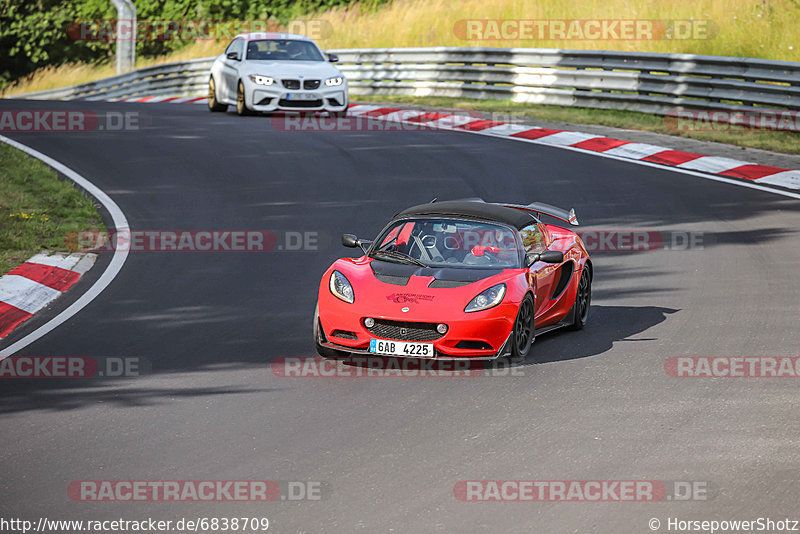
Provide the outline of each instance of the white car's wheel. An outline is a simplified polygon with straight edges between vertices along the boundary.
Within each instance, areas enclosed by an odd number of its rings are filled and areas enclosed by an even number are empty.
[[[216,91],[215,82],[213,76],[209,78],[208,101],[208,107],[211,112],[221,112],[227,110],[227,105],[219,103],[216,97]]]
[[[246,101],[243,83],[239,80],[237,91],[237,114],[241,116],[251,115],[252,111],[248,107]]]

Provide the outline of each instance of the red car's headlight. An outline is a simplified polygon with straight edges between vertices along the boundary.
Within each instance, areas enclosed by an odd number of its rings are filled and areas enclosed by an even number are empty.
[[[494,307],[501,303],[506,292],[506,284],[498,284],[482,292],[474,298],[470,302],[466,307],[464,311],[467,312],[472,312],[485,310]]]
[[[352,286],[344,275],[335,269],[331,275],[329,285],[331,293],[338,298],[349,303],[354,303],[354,292]]]

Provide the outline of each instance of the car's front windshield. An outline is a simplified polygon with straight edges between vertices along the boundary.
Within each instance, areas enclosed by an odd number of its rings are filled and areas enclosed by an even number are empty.
[[[437,268],[518,268],[520,264],[520,254],[514,232],[510,228],[493,223],[454,219],[434,219],[425,218],[400,220],[388,227],[376,241],[369,256],[377,259],[401,263],[420,264]],[[411,257],[405,262],[403,256]]]
[[[248,41],[246,59],[250,60],[285,61],[324,61],[324,57],[319,50],[312,42],[299,40],[287,39],[267,39]]]

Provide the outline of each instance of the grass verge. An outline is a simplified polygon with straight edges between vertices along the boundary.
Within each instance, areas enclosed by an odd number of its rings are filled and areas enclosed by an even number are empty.
[[[669,125],[664,117],[639,112],[540,105],[513,102],[509,100],[482,100],[440,97],[418,97],[395,95],[351,95],[352,100],[360,102],[391,102],[456,109],[473,110],[526,117],[546,121],[605,126],[653,132],[705,141],[724,143],[742,147],[754,148],[790,154],[800,154],[800,134],[790,132],[758,131],[735,127],[717,131],[679,131]]]
[[[93,201],[73,187],[70,182],[58,178],[54,170],[43,163],[4,143],[0,143],[0,219],[0,276],[42,250],[63,251],[76,250],[68,243],[77,241],[68,238],[76,232],[86,230],[100,230],[104,228]]]

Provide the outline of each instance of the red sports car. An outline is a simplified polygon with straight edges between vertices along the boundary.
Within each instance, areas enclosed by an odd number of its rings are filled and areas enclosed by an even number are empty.
[[[396,215],[373,242],[364,241],[351,234],[342,235],[342,245],[363,250],[362,258],[339,258],[326,271],[320,283],[313,333],[318,354],[327,358],[344,358],[352,354],[426,358],[508,359],[519,361],[526,357],[536,335],[561,327],[580,329],[586,324],[591,300],[592,262],[579,236],[573,231],[540,221],[543,214],[577,227],[576,213],[540,203],[521,205],[489,203],[479,200],[435,202],[411,207]]]

